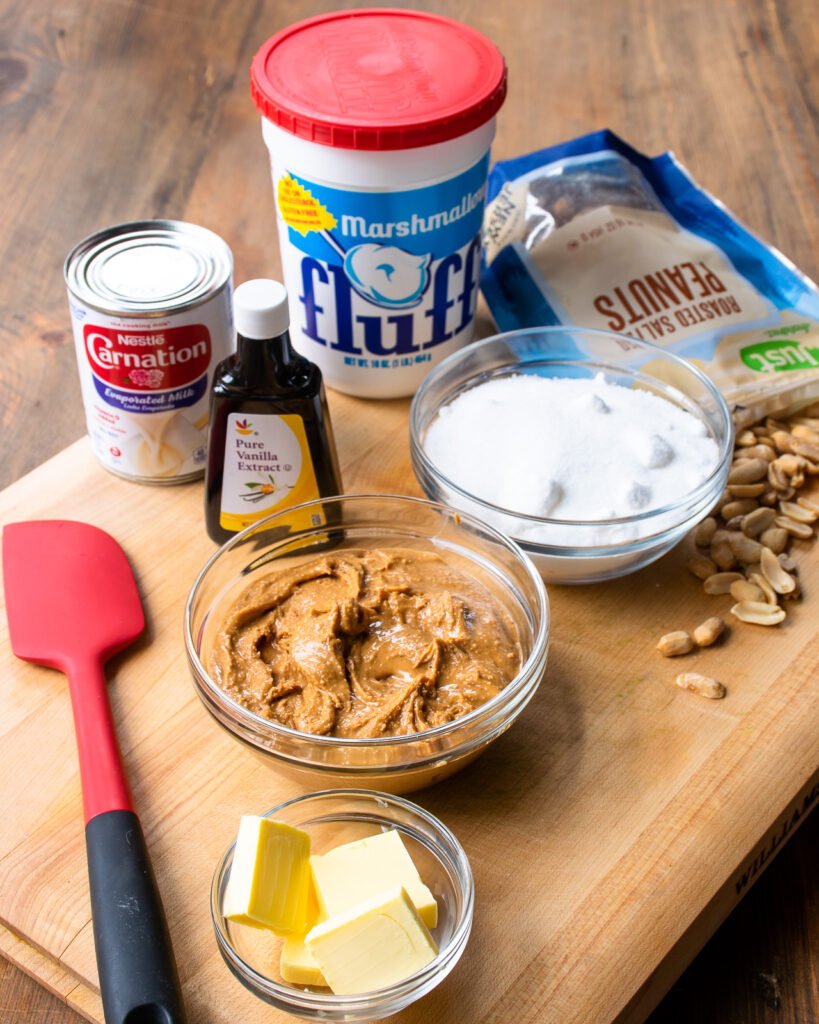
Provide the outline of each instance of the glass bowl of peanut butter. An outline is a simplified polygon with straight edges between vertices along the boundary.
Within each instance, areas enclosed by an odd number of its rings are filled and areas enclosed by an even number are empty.
[[[532,698],[545,674],[549,634],[549,603],[542,579],[527,555],[513,541],[481,521],[433,502],[400,496],[351,495],[309,502],[270,516],[229,540],[208,562],[192,587],[185,611],[185,646],[197,693],[214,720],[264,760],[308,787],[348,786],[402,793],[432,785],[468,764],[511,725]]]

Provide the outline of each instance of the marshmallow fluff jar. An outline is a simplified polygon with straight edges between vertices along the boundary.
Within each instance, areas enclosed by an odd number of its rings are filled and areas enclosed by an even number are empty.
[[[495,117],[506,95],[506,68],[499,50],[481,33],[456,21],[419,11],[370,9],[335,12],[298,23],[270,38],[257,53],[251,68],[251,93],[262,115],[263,137],[269,151],[284,278],[291,300],[291,338],[298,351],[319,366],[329,387],[360,397],[389,398],[412,395],[431,368],[471,340],[480,266],[480,239],[490,147],[495,131]]]
[[[731,415],[718,389],[693,364],[650,343],[603,331],[566,327],[525,329],[486,339],[449,358],[428,377],[414,399],[410,416],[411,451],[415,473],[428,497],[477,516],[513,538],[527,552],[547,582],[586,583],[618,577],[642,568],[672,548],[715,504],[726,486],[734,435]]]

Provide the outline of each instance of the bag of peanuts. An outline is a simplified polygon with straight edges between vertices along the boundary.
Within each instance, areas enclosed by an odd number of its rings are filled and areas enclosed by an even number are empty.
[[[602,131],[493,166],[489,180],[482,290],[500,331],[550,324],[571,324],[614,331],[647,340],[687,358],[710,376],[731,405],[738,427],[768,415],[798,409],[819,397],[819,289],[781,254],[752,235],[723,206],[697,185],[672,153],[648,159],[610,132]]]

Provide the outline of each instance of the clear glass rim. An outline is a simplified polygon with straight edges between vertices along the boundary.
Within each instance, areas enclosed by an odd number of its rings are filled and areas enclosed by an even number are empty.
[[[388,1003],[410,997],[417,991],[441,980],[461,954],[470,934],[474,909],[474,878],[466,852],[453,832],[439,819],[418,805],[399,796],[372,790],[346,788],[323,790],[295,797],[281,803],[264,813],[263,817],[272,817],[294,806],[330,798],[371,800],[378,807],[390,804],[423,820],[436,838],[435,856],[452,866],[462,900],[462,911],[448,943],[425,968],[397,984],[357,995],[340,995],[307,991],[281,984],[255,970],[235,950],[221,923],[224,919],[219,907],[219,891],[223,876],[236,845],[234,841],[219,860],[212,879],[210,907],[212,920],[220,949],[242,976],[263,992],[292,1007],[317,1011],[360,1012],[374,1011],[373,1003]],[[382,815],[384,822],[397,827],[398,823]]]
[[[205,564],[193,583],[186,602],[184,616],[184,633],[186,652],[197,683],[204,684],[215,704],[228,707],[250,728],[330,749],[399,748],[448,736],[464,727],[484,720],[491,721],[520,695],[538,686],[546,656],[550,629],[550,606],[544,582],[528,555],[516,541],[473,516],[429,499],[390,494],[350,494],[307,502],[270,515],[241,531],[219,548]],[[257,715],[234,700],[213,681],[199,658],[193,631],[193,606],[209,571],[221,557],[251,535],[277,519],[317,505],[362,503],[366,501],[395,502],[424,507],[485,532],[515,557],[525,571],[537,594],[537,609],[530,608],[535,627],[531,651],[515,677],[494,697],[467,714],[442,725],[413,734],[370,738],[347,738],[301,732]],[[310,768],[364,775],[389,774],[384,766],[322,765],[310,759]],[[390,766],[396,772],[423,767],[440,760],[441,753],[434,753],[427,759],[416,759],[410,764]],[[296,761],[275,750],[276,756],[303,767],[303,761]],[[326,530],[326,525],[298,532],[305,535]],[[285,545],[294,541],[291,535],[278,542]]]
[[[710,379],[692,363],[652,343],[607,331],[566,325],[526,328],[494,335],[454,352],[434,368],[421,384],[412,401],[409,417],[411,455],[431,477],[470,502],[492,513],[509,517],[526,525],[596,530],[616,526],[626,526],[650,521],[677,511],[686,512],[688,507],[710,493],[721,475],[733,448],[734,434],[733,420],[725,399]],[[620,518],[597,520],[569,520],[535,517],[496,505],[462,488],[441,472],[427,454],[421,442],[420,407],[428,392],[446,371],[482,349],[524,336],[565,334],[571,332],[598,336],[613,340],[620,340],[655,353],[692,374],[707,391],[718,409],[724,430],[723,440],[719,444],[717,464],[712,472],[695,490],[668,504]],[[582,365],[586,362],[580,357],[576,359],[553,359],[555,365]],[[528,365],[509,362],[508,369]],[[548,545],[550,549],[557,551],[564,549],[558,545]],[[493,372],[505,369],[499,365]]]

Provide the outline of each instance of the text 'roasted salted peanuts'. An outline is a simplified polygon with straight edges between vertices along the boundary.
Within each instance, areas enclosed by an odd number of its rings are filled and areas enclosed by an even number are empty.
[[[694,642],[700,647],[712,646],[723,633],[725,629],[725,621],[720,617],[716,616],[712,616],[695,628],[692,634]]]
[[[706,594],[713,595],[720,595],[729,593],[732,583],[745,579],[742,574],[734,572],[721,572],[713,575],[704,580],[703,587]]]
[[[689,653],[694,648],[694,643],[690,635],[685,630],[679,630],[668,633],[661,637],[657,644],[657,650],[665,657],[675,657]]]
[[[772,525],[776,516],[776,512],[771,508],[760,507],[751,512],[744,517],[741,528],[743,533],[747,536],[753,538],[757,538]]]
[[[687,561],[687,566],[690,572],[699,579],[704,580],[717,572],[717,566],[711,559],[704,555],[696,555]]]
[[[726,689],[723,684],[715,679],[695,672],[677,674],[674,684],[683,689],[688,690],[700,696],[710,699],[723,699],[726,694]]]
[[[796,581],[782,566],[776,555],[765,547],[760,560],[760,566],[762,573],[777,594],[783,595],[792,593],[796,588]]]
[[[747,484],[754,483],[761,480],[766,476],[768,468],[768,463],[761,459],[742,459],[733,464],[729,472],[728,484]]]
[[[786,613],[781,607],[765,603],[749,601],[736,603],[731,609],[731,614],[741,621],[748,623],[770,626],[777,625],[785,619]]]

